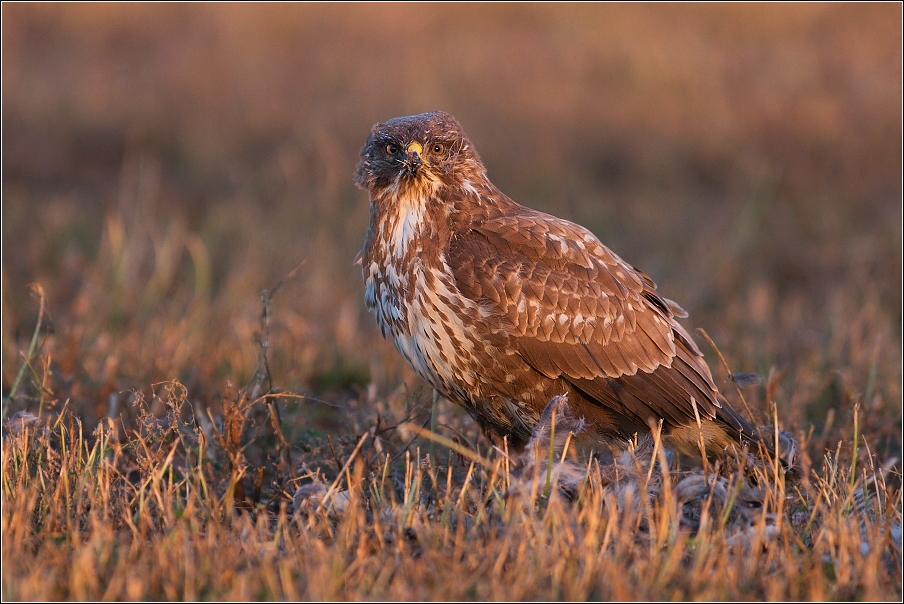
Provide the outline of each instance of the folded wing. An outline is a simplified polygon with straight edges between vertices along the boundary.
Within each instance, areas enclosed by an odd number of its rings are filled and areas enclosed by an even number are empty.
[[[642,426],[660,418],[673,427],[695,421],[694,404],[701,418],[715,418],[722,404],[708,368],[694,342],[674,318],[680,307],[656,294],[655,284],[644,274],[621,260],[581,226],[523,207],[516,212],[482,221],[455,236],[444,254],[461,292],[494,316],[501,332],[530,366],[549,378],[564,378],[589,399]]]

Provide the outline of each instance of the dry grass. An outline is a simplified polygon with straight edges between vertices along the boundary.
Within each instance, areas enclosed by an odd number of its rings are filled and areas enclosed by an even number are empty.
[[[2,599],[901,599],[902,334],[901,329],[901,9],[898,5],[700,6],[397,6],[3,5],[2,385],[3,389]],[[373,121],[436,108],[456,114],[480,151],[495,183],[517,200],[584,223],[691,312],[688,328],[703,326],[731,367],[705,348],[717,380],[738,409],[744,396],[759,424],[777,423],[800,439],[803,480],[792,484],[763,466],[714,481],[685,459],[683,473],[630,456],[611,462],[582,455],[568,465],[548,466],[546,444],[525,467],[488,448],[462,410],[431,397],[363,310],[360,274],[351,264],[368,221],[365,198],[350,182],[358,150]],[[734,389],[729,372],[758,372],[763,383]]]
[[[221,419],[206,423],[187,414],[186,390],[177,382],[158,386],[168,413],[154,418],[138,396],[139,429],[120,435],[112,422],[100,424],[91,435],[68,409],[48,423],[18,416],[3,450],[3,515],[4,597],[10,599],[275,599],[520,600],[525,599],[888,600],[901,593],[901,490],[888,484],[882,467],[856,465],[838,454],[826,454],[821,469],[795,485],[765,467],[755,471],[755,490],[731,476],[721,497],[715,483],[706,479],[693,511],[686,479],[679,482],[664,469],[627,456],[620,479],[613,478],[612,465],[591,462],[579,472],[567,499],[559,491],[562,465],[544,478],[548,466],[516,469],[502,454],[484,458],[459,446],[460,453],[428,450],[374,425],[356,444],[338,445],[336,463],[345,462],[330,488],[291,504],[288,495],[298,483],[323,484],[321,472],[296,459],[305,472],[297,477],[276,443],[270,464],[282,469],[271,483],[264,467],[250,464],[242,449],[252,446],[245,429],[267,406],[267,398],[225,400]],[[278,419],[269,425],[277,436]]]

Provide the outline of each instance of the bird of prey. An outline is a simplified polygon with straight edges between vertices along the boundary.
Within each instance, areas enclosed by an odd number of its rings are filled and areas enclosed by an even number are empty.
[[[679,451],[698,456],[702,442],[708,455],[717,455],[729,444],[760,440],[754,427],[733,410],[719,392],[700,350],[676,319],[687,316],[677,304],[659,295],[652,280],[608,249],[588,229],[514,202],[489,181],[484,164],[456,119],[448,113],[435,111],[376,124],[365,141],[355,175],[357,185],[370,195],[370,222],[359,258],[366,286],[365,303],[374,314],[384,337],[389,337],[411,367],[441,394],[466,408],[491,442],[500,443],[504,436],[517,451],[528,441],[550,399],[565,394],[574,413],[584,419],[587,429],[602,440],[627,439],[662,421],[664,444]]]

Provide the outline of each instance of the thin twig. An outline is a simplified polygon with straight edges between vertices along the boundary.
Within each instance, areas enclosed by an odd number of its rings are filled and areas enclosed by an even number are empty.
[[[699,446],[704,467],[704,471],[708,471],[707,457],[706,453],[704,435],[701,421],[696,401],[694,397],[690,398],[696,422],[698,427],[699,441]]]
[[[24,357],[24,362],[16,376],[7,398],[8,402],[14,400],[17,389],[27,367],[30,368],[30,362],[33,357],[42,325],[43,319],[45,312],[45,296],[42,286],[38,283],[33,283],[29,286],[32,291],[39,299],[39,311],[36,326],[30,344],[28,352]],[[5,403],[2,412],[2,417],[5,418],[6,408]]]
[[[336,463],[341,475],[342,468],[342,464],[334,448],[331,437],[328,433],[327,438],[328,442],[333,458]]]
[[[555,429],[556,425],[556,417],[558,410],[559,403],[558,401],[552,411],[550,425],[550,437],[548,459],[547,464],[546,479],[544,497],[548,499],[551,492],[551,481],[554,458]]]
[[[472,461],[489,468],[493,467],[493,462],[482,456],[441,435],[432,432],[413,423],[403,423],[398,426],[399,430],[412,432],[419,436],[448,448]]]
[[[361,438],[345,464],[327,492],[321,501],[320,508],[325,510],[330,499],[337,488],[342,478],[343,473],[346,473],[351,464],[356,457],[364,443],[370,435],[368,431]]]
[[[305,263],[306,258],[271,288],[261,290],[261,301],[263,308],[261,316],[263,335],[259,343],[261,347],[261,354],[258,360],[258,364],[245,390],[250,390],[253,385],[258,385],[266,378],[269,383],[268,392],[272,390],[272,381],[267,356],[267,352],[269,344],[271,308],[274,295],[289,280],[293,278]],[[254,398],[257,398],[256,392]]]
[[[696,331],[703,337],[704,337],[716,353],[724,369],[731,379],[732,372],[727,362],[719,349],[706,331],[702,328],[697,328]],[[733,384],[751,421],[756,423],[754,416],[743,394],[739,385],[734,380],[730,380]]]
[[[289,466],[292,478],[296,477],[295,470],[290,451],[290,447],[281,430],[281,419],[279,415],[278,410],[274,401],[268,399],[267,406],[270,412],[270,418],[275,433],[280,443],[281,448],[285,451],[286,456]]]

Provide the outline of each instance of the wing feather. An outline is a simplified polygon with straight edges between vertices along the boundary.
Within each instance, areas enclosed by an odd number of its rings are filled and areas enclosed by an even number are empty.
[[[617,411],[636,424],[645,425],[650,417],[660,417],[679,426],[694,418],[692,396],[702,416],[714,417],[721,404],[711,374],[694,342],[673,317],[678,305],[657,295],[652,279],[621,260],[581,226],[535,211],[520,207],[517,213],[486,219],[455,235],[444,255],[462,293],[480,303],[498,322],[497,336],[510,338],[509,345],[533,368],[547,377],[567,379],[598,404]]]

